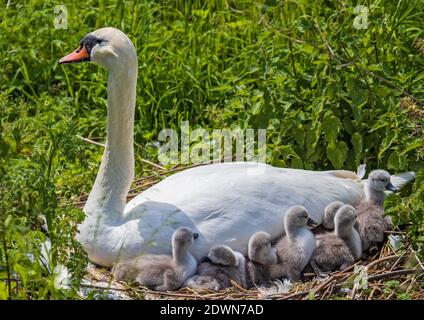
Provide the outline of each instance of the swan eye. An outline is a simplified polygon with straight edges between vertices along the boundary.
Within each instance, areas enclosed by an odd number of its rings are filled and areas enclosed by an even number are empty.
[[[96,42],[97,44],[101,44],[105,41],[102,39],[97,39]]]

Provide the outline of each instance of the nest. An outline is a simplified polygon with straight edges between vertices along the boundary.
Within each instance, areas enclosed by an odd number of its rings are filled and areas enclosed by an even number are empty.
[[[108,269],[97,267],[90,264],[87,270],[85,281],[81,286],[84,290],[92,290],[100,292],[107,292],[108,297],[112,299],[150,299],[195,300],[256,300],[260,299],[275,300],[340,299],[424,299],[424,267],[411,246],[406,242],[403,231],[391,231],[387,233],[404,239],[401,248],[397,248],[387,240],[377,252],[364,258],[345,270],[331,273],[324,277],[318,277],[313,273],[305,273],[302,281],[294,284],[280,281],[276,281],[267,287],[257,287],[249,289],[245,289],[233,281],[233,287],[217,292],[205,290],[197,290],[186,288],[171,292],[156,292],[140,286],[114,281]],[[145,161],[154,167],[151,175],[135,180],[132,188],[128,196],[128,200],[132,199],[135,195],[160,181],[170,174],[189,168],[177,166],[169,169]],[[82,208],[88,196],[82,194],[79,198],[73,199],[72,204]]]
[[[90,265],[86,277],[90,284],[85,284],[81,286],[95,290],[106,291],[119,299],[142,299],[149,300],[156,299],[179,300],[281,300],[332,299],[361,299],[365,300],[376,299],[424,299],[424,269],[415,256],[410,246],[395,251],[387,241],[380,250],[375,254],[359,261],[347,269],[329,274],[325,278],[321,278],[312,273],[305,273],[303,281],[293,284],[283,283],[279,281],[272,283],[267,287],[245,289],[233,281],[233,287],[216,292],[207,290],[196,290],[189,288],[182,288],[178,291],[168,292],[156,292],[144,287],[121,282],[114,282],[108,269],[100,268]]]

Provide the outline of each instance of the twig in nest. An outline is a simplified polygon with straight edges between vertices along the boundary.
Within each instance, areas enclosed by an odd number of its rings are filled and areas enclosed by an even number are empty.
[[[370,270],[370,267],[385,261],[397,259],[398,257],[398,255],[392,255],[384,257],[383,257],[379,259],[373,261],[368,264],[367,266]]]
[[[81,284],[81,287],[88,288],[97,289],[106,291],[110,290],[117,291],[121,291],[125,292],[128,290],[123,288],[110,287],[106,287],[93,285]]]
[[[422,273],[422,270],[414,269],[405,269],[403,270],[398,270],[384,273],[370,276],[368,277],[368,281],[374,281],[398,276],[403,275],[417,273]]]

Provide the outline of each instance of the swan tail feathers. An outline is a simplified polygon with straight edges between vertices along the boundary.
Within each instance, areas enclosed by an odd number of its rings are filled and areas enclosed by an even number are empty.
[[[393,175],[391,175],[391,179],[390,177],[391,182],[395,187],[396,189],[400,189],[405,185],[414,180],[416,176],[415,172],[409,171],[411,172],[405,172]]]

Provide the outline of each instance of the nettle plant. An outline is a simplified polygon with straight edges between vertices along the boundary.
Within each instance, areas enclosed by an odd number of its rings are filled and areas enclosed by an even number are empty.
[[[76,137],[74,128],[58,110],[64,106],[60,101],[43,97],[37,98],[39,108],[35,111],[31,105],[23,101],[17,105],[9,105],[3,101],[0,106],[3,115],[1,124],[0,149],[1,154],[0,165],[1,174],[0,187],[0,237],[2,245],[0,249],[0,298],[9,298],[18,299],[22,298],[41,299],[50,298],[55,299],[75,296],[85,269],[87,259],[82,248],[75,240],[76,224],[84,219],[84,214],[73,206],[61,204],[61,198],[66,196],[66,188],[63,184],[68,176],[78,174],[78,167],[86,167],[80,140]]]

